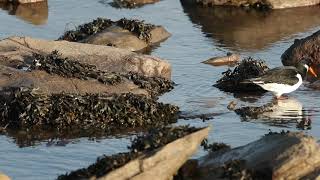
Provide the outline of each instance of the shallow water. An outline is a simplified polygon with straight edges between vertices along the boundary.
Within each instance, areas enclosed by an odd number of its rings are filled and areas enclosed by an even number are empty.
[[[50,0],[48,4],[49,8],[46,12],[46,6],[41,6],[41,13],[34,9],[25,15],[14,8],[4,8],[0,12],[0,39],[13,35],[19,35],[50,39],[56,39],[66,30],[100,16],[110,18],[114,20],[124,17],[143,19],[151,23],[162,25],[173,35],[150,53],[166,59],[172,64],[173,71],[172,78],[178,84],[173,91],[161,97],[161,101],[179,105],[184,115],[194,115],[206,113],[218,114],[204,123],[201,119],[185,120],[180,120],[178,124],[191,124],[195,126],[205,126],[209,124],[213,127],[208,141],[222,141],[233,146],[243,145],[257,139],[271,130],[279,131],[283,129],[293,131],[303,131],[320,139],[320,105],[320,92],[303,87],[289,95],[289,102],[283,102],[279,112],[257,120],[243,119],[226,108],[230,101],[237,100],[239,106],[251,105],[258,106],[271,102],[272,96],[268,93],[261,97],[245,96],[234,97],[231,93],[222,92],[212,86],[221,76],[221,72],[225,71],[227,67],[214,67],[199,63],[211,57],[224,55],[228,52],[239,52],[243,57],[250,56],[263,59],[272,67],[281,65],[280,56],[293,42],[294,38],[301,38],[311,34],[320,28],[320,7],[298,8],[260,13],[229,8],[206,9],[185,7],[177,0],[163,0],[155,4],[149,5],[136,9],[117,9],[110,6],[108,0],[70,0],[66,1],[58,0]],[[103,154],[110,154],[125,151],[131,137],[116,137],[93,141],[84,138],[71,140],[51,141],[40,142],[30,147],[19,148],[13,137],[0,136],[0,170],[15,179],[54,179],[59,175],[78,168],[85,167],[94,162],[97,157]],[[307,118],[311,119],[311,129],[302,130],[297,127],[297,121]],[[195,157],[201,156],[204,152],[199,152]]]

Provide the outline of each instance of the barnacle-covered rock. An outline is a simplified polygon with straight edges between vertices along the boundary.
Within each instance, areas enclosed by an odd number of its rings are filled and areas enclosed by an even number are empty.
[[[218,80],[214,86],[220,89],[221,90],[228,92],[246,92],[255,91],[253,92],[259,91],[264,92],[264,90],[260,87],[259,86],[249,82],[246,82],[248,79],[257,77],[263,74],[269,69],[265,62],[261,60],[255,60],[249,57],[249,58],[243,60],[235,67],[233,71],[232,72],[229,68],[226,72],[222,72],[223,76],[222,78]]]
[[[70,179],[89,178],[94,177],[98,178],[102,176],[106,175],[112,171],[124,165],[130,161],[135,159],[140,156],[147,154],[174,141],[187,135],[195,132],[201,129],[192,127],[184,126],[180,126],[178,127],[165,127],[153,128],[144,135],[138,136],[133,140],[131,146],[128,147],[131,152],[123,153],[119,153],[114,155],[108,156],[103,156],[97,159],[96,163],[92,164],[87,168],[80,169],[72,172],[68,174],[59,176],[58,178],[59,180]],[[129,173],[134,173],[133,171]]]
[[[86,43],[100,45],[104,45],[121,48],[128,49],[132,51],[136,51],[141,50],[149,46],[167,39],[171,35],[163,27],[149,24],[137,19],[129,19],[123,18],[117,21],[111,21],[110,19],[98,18],[97,19],[79,26],[74,30],[66,31],[58,40],[65,40],[69,41]]]

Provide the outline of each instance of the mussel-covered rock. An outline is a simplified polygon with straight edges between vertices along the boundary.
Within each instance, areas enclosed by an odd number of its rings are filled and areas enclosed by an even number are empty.
[[[104,45],[127,49],[134,51],[142,50],[148,46],[162,41],[169,37],[171,35],[163,27],[150,24],[140,20],[136,19],[129,19],[123,18],[117,21],[113,21],[109,19],[99,18],[91,22],[78,26],[75,30],[71,30],[64,33],[58,40],[65,40],[75,42],[79,42],[100,45]]]
[[[39,92],[35,89],[17,88],[19,89],[9,89],[2,92],[0,111],[0,126],[8,129],[12,129],[32,131],[51,131],[62,134],[67,132],[71,134],[83,134],[87,136],[96,136],[110,134],[122,129],[164,125],[175,122],[177,118],[178,107],[157,102],[153,99],[142,96],[130,94],[114,94],[109,95],[89,94],[85,95],[67,94],[54,94],[50,95]]]
[[[65,175],[62,175],[58,177],[59,180],[70,179],[88,179],[92,177],[96,177],[98,178],[109,173],[109,172],[122,166],[141,155],[152,151],[167,144],[185,136],[199,130],[199,128],[197,128],[186,126],[181,126],[177,127],[165,127],[153,128],[148,131],[145,135],[139,135],[134,139],[132,140],[132,144],[128,147],[131,152],[123,153],[119,153],[114,155],[108,156],[104,155],[104,156],[98,158],[96,162],[87,168],[80,169],[72,172]]]
[[[263,74],[269,69],[265,62],[261,60],[255,60],[251,58],[248,58],[243,60],[235,67],[233,71],[229,69],[226,71],[222,73],[223,77],[217,81],[215,85],[213,85],[221,90],[228,92],[248,92],[252,91],[256,92],[259,91],[264,92],[264,90],[260,87],[259,86],[249,82],[246,82],[248,79],[257,77]]]

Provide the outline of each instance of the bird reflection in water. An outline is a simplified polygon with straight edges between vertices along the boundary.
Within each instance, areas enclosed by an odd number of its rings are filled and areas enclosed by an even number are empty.
[[[288,127],[295,123],[298,129],[311,129],[311,119],[309,115],[307,110],[304,110],[302,105],[297,99],[290,97],[278,100],[274,99],[269,103],[262,106],[251,106],[241,107],[234,110],[241,118],[244,121],[259,122],[267,124],[273,126],[284,127]]]

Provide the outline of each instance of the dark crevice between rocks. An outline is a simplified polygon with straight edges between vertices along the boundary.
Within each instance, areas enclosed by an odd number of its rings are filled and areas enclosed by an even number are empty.
[[[46,134],[42,132],[54,132],[57,138],[66,135],[76,137],[98,137],[108,135],[132,128],[137,128],[141,127],[146,128],[166,125],[177,121],[177,115],[179,111],[178,107],[172,105],[160,103],[155,100],[144,96],[131,94],[112,94],[106,95],[92,94],[80,95],[63,93],[50,95],[42,93],[35,89],[21,88],[9,88],[1,91],[0,122],[2,133],[9,131],[22,131],[26,134],[31,133],[32,138],[38,139],[42,139],[41,134]]]
[[[266,91],[261,88],[261,87],[250,82],[248,82],[248,79],[257,77],[262,75],[269,69],[265,62],[261,60],[254,60],[253,58],[249,57],[249,58],[242,60],[233,70],[229,69],[221,74],[224,76],[215,83],[214,86],[223,91],[228,92],[238,93],[247,92],[256,92],[254,93],[260,92],[262,93]]]
[[[133,139],[131,144],[132,145],[128,146],[129,152],[123,153],[119,153],[114,155],[108,156],[104,155],[104,156],[98,158],[96,162],[88,167],[71,172],[64,175],[60,175],[57,179],[59,180],[82,179],[88,179],[92,177],[100,177],[106,175],[110,172],[124,165],[130,161],[138,157],[143,154],[151,153],[156,149],[162,147],[167,144],[185,136],[201,129],[202,128],[197,128],[186,126],[170,127],[166,127],[162,126],[164,127],[154,128],[150,129],[147,133],[143,135],[139,135]]]
[[[41,70],[45,71],[50,74],[55,74],[67,78],[75,78],[83,80],[96,80],[104,84],[111,85],[115,85],[122,82],[126,79],[131,81],[142,89],[146,89],[150,94],[154,98],[169,91],[173,89],[174,83],[171,81],[161,77],[147,77],[134,72],[124,73],[109,72],[98,70],[96,66],[84,63],[80,63],[79,61],[71,60],[67,58],[63,58],[58,51],[53,51],[51,54],[45,55],[34,53],[29,62],[27,62],[18,66],[19,69],[27,69],[27,71],[37,70]]]
[[[65,40],[73,42],[79,42],[87,38],[88,36],[101,32],[111,26],[114,25],[121,27],[131,32],[137,36],[138,38],[147,42],[151,39],[151,32],[156,26],[152,24],[144,23],[145,22],[137,19],[129,19],[123,18],[117,21],[113,21],[109,19],[101,18],[97,18],[91,22],[80,25],[74,30],[70,30],[65,32],[62,36],[57,39],[60,40]]]

